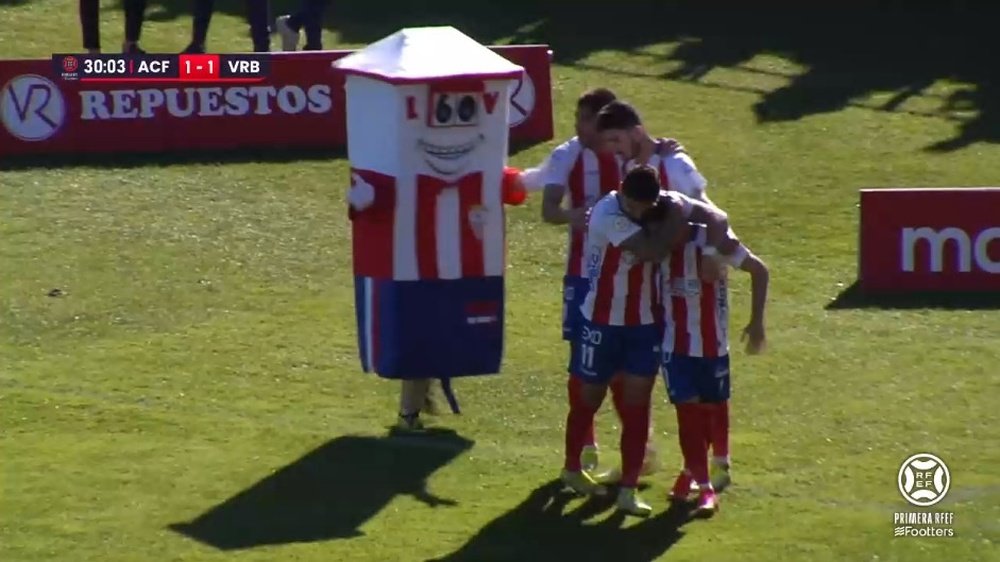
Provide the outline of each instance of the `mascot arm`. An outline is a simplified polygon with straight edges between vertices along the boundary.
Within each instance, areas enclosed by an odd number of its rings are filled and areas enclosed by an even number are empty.
[[[515,167],[504,167],[502,185],[503,203],[509,205],[521,205],[527,200],[527,190],[521,176],[521,171]]]
[[[355,172],[352,175],[352,184],[347,193],[348,207],[348,214],[351,221],[360,216],[370,215],[374,214],[387,204],[390,198],[386,198],[383,190],[378,189],[366,180],[359,173]],[[384,193],[380,198],[380,192]]]

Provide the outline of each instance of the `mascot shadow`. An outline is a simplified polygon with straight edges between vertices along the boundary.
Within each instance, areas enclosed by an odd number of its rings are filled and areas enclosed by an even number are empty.
[[[563,560],[583,561],[614,560],[620,562],[644,562],[658,559],[683,536],[680,528],[689,521],[689,506],[672,508],[622,529],[626,517],[618,511],[595,523],[587,523],[590,519],[613,508],[613,496],[600,499],[590,499],[571,511],[565,511],[573,496],[566,493],[560,481],[555,480],[537,488],[517,507],[491,522],[453,553],[426,562],[469,562]]]
[[[426,489],[426,481],[435,472],[471,448],[474,443],[449,429],[404,436],[390,434],[386,437],[344,436],[332,440],[188,522],[169,525],[169,529],[221,550],[245,549],[259,546],[360,537],[359,527],[380,511],[397,495],[410,495],[430,505],[446,505],[454,502],[433,495]]]

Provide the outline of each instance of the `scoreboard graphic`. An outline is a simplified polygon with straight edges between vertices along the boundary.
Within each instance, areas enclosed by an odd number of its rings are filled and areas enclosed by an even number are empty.
[[[81,82],[156,82],[250,83],[262,82],[269,76],[270,60],[265,54],[183,54],[179,55],[161,54],[130,55],[124,54],[96,54],[92,55],[56,54],[52,58],[55,74],[65,80],[77,80]]]
[[[156,153],[177,151],[297,148],[342,150],[346,146],[345,76],[331,68],[332,63],[356,51],[342,50],[293,53],[129,54],[110,53],[90,55],[65,52],[36,59],[0,59],[0,164],[26,155]],[[551,52],[547,45],[503,45],[491,49],[526,70],[511,91],[509,127],[513,142],[538,142],[552,139]]]

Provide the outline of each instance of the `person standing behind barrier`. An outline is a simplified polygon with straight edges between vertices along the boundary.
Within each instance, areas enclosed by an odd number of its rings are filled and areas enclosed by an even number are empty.
[[[283,51],[296,51],[300,38],[300,31],[304,28],[306,40],[303,50],[322,50],[322,27],[323,13],[329,4],[329,0],[302,0],[298,11],[294,14],[279,16],[276,21],[275,27],[281,38]]]
[[[125,39],[122,49],[123,53],[136,54],[141,54],[145,52],[138,45],[147,2],[146,0],[124,0],[125,20]],[[100,53],[99,6],[99,0],[79,0],[79,10],[83,40],[83,46],[89,53],[94,54]]]
[[[133,54],[144,54],[145,52],[138,45],[141,32],[144,21],[144,17],[147,4],[147,0],[125,0],[124,4],[125,16],[125,40],[123,44],[123,52]]]
[[[79,11],[83,42],[83,47],[91,54],[95,54],[100,53],[99,24],[99,0],[79,0]]]
[[[270,41],[269,18],[270,9],[268,0],[246,0],[247,16],[250,28],[254,52],[268,52],[270,48]],[[208,30],[215,5],[215,0],[194,0],[193,7],[192,36],[191,43],[184,49],[183,53],[206,53],[205,48]]]

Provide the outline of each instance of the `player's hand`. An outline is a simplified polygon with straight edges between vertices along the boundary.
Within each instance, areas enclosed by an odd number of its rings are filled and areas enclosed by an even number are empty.
[[[763,322],[757,321],[751,321],[745,328],[742,334],[741,341],[746,342],[746,352],[751,355],[761,354],[766,349],[766,337],[765,328]]]
[[[685,148],[678,140],[671,138],[662,138],[660,146],[660,151],[662,155],[669,155],[678,152],[686,152]]]
[[[587,224],[589,209],[581,207],[568,210],[567,213],[568,221],[572,229],[577,230],[584,230],[587,228]]]

